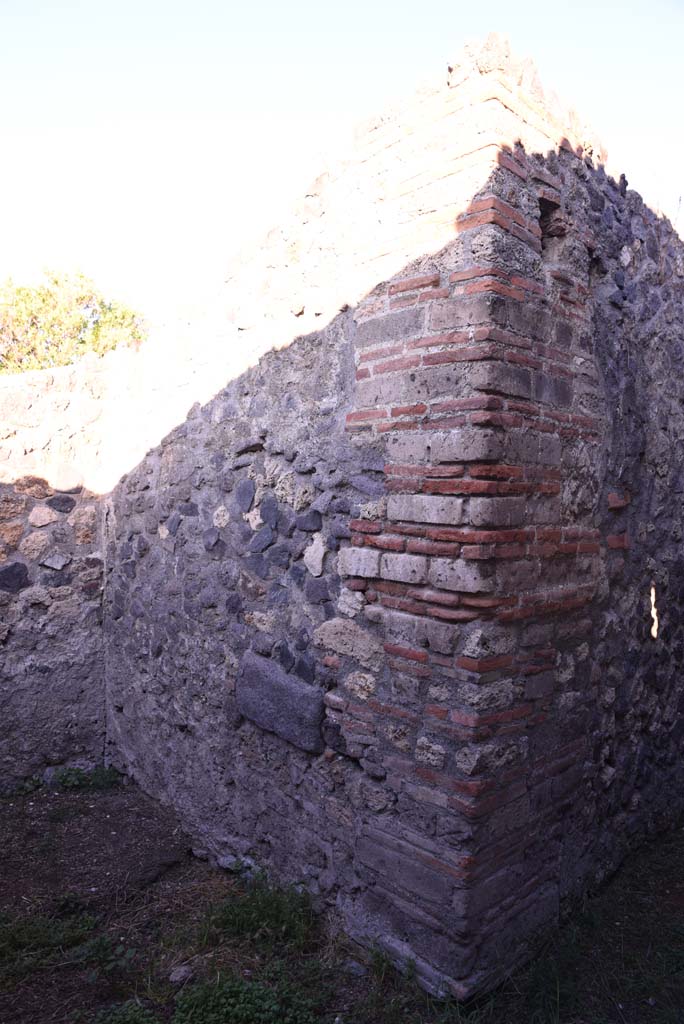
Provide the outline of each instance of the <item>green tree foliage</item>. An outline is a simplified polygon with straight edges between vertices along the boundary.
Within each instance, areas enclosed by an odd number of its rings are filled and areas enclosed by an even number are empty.
[[[106,300],[90,279],[82,275],[46,272],[44,282],[34,286],[15,285],[11,280],[0,286],[0,373],[14,373],[69,364],[89,352],[101,355],[121,345],[137,347],[144,339],[146,334],[142,318],[123,304]]]

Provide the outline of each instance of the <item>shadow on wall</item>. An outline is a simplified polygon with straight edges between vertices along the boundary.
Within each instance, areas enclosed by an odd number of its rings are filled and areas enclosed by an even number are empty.
[[[680,376],[684,256],[679,238],[640,201],[565,145],[543,157],[518,146],[497,153],[486,179],[461,200],[448,243],[432,255],[416,257],[318,330],[267,353],[268,329],[257,332],[247,357],[265,353],[179,424],[106,494],[93,494],[78,480],[44,481],[36,454],[47,423],[65,440],[54,460],[65,463],[93,444],[89,467],[108,457],[121,425],[133,447],[157,428],[143,410],[164,410],[166,391],[147,402],[153,366],[117,394],[137,355],[2,382],[9,460],[33,470],[0,485],[0,598],[2,779],[5,785],[52,765],[106,760],[131,773],[147,791],[173,806],[221,865],[251,860],[335,903],[347,931],[365,941],[380,941],[397,961],[413,958],[424,985],[466,996],[528,954],[528,939],[557,916],[559,901],[618,864],[628,846],[681,811],[682,590],[680,441],[684,433]],[[197,378],[198,388],[225,377],[220,343],[217,366]],[[184,354],[167,373],[182,399]],[[657,593],[659,633],[652,639],[651,586]]]

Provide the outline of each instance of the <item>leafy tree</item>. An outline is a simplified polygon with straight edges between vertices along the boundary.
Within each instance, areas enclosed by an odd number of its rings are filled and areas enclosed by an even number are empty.
[[[89,352],[102,355],[120,345],[137,346],[144,340],[146,333],[142,318],[124,304],[106,300],[91,280],[81,274],[46,272],[43,282],[35,286],[16,285],[10,280],[0,287],[0,373],[13,373],[69,364]]]

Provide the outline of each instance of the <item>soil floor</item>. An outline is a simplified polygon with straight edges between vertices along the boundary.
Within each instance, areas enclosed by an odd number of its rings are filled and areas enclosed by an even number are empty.
[[[398,975],[380,955],[365,957],[339,936],[316,939],[309,951],[280,949],[258,932],[238,941],[217,933],[215,909],[244,893],[244,882],[191,856],[190,842],[172,813],[129,784],[118,784],[102,790],[41,788],[29,794],[0,799],[0,1024],[89,1024],[111,1007],[131,999],[160,1023],[171,1021],[180,988],[226,972],[244,979],[269,979],[286,970],[289,981],[314,1001],[315,1019],[325,1024],[457,1024],[684,1024],[684,829],[662,836],[632,858],[604,890],[573,915],[532,964],[507,981],[497,992],[467,1005],[436,1003]]]

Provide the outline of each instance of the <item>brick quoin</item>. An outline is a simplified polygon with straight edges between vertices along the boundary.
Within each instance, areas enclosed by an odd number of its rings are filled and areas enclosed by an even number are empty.
[[[587,613],[596,593],[604,551],[619,560],[630,551],[629,534],[620,518],[631,503],[627,490],[615,487],[604,500],[614,528],[575,522],[565,496],[567,486],[581,483],[604,429],[598,374],[586,357],[585,318],[591,296],[572,262],[589,238],[581,217],[569,228],[569,244],[557,243],[552,262],[543,252],[544,210],[564,207],[565,178],[524,153],[494,146],[490,157],[500,172],[489,176],[486,193],[474,199],[465,195],[452,223],[459,256],[439,269],[400,275],[384,284],[385,327],[378,318],[376,337],[356,352],[366,390],[347,422],[385,450],[385,501],[369,519],[352,521],[353,544],[385,550],[384,562],[359,563],[366,579],[348,578],[352,587],[365,586],[366,622],[381,644],[388,672],[387,697],[372,704],[382,766],[412,799],[456,816],[469,838],[434,853],[435,872],[454,855],[472,866],[460,880],[466,916],[461,932],[476,937],[480,926],[475,908],[486,903],[489,881],[509,869],[518,880],[508,896],[510,928],[538,901],[540,920],[555,921],[561,888],[557,873],[524,854],[520,836],[530,839],[559,821],[560,778],[576,779],[588,752],[579,723],[565,724],[558,703],[562,690],[558,668],[587,636]],[[399,304],[424,310],[412,331],[395,335],[390,326]],[[411,687],[413,717],[398,725],[390,694],[403,686]],[[486,250],[493,231],[513,240],[492,263],[472,255]],[[493,751],[508,751],[505,780]],[[465,696],[481,692],[484,707],[468,706]],[[470,991],[467,981],[451,979],[451,992]],[[547,852],[557,857],[564,839],[553,838]],[[490,687],[503,695],[490,703],[483,698]],[[557,738],[576,729],[561,748]],[[548,751],[531,760],[528,750]],[[478,963],[487,964],[486,942]]]

